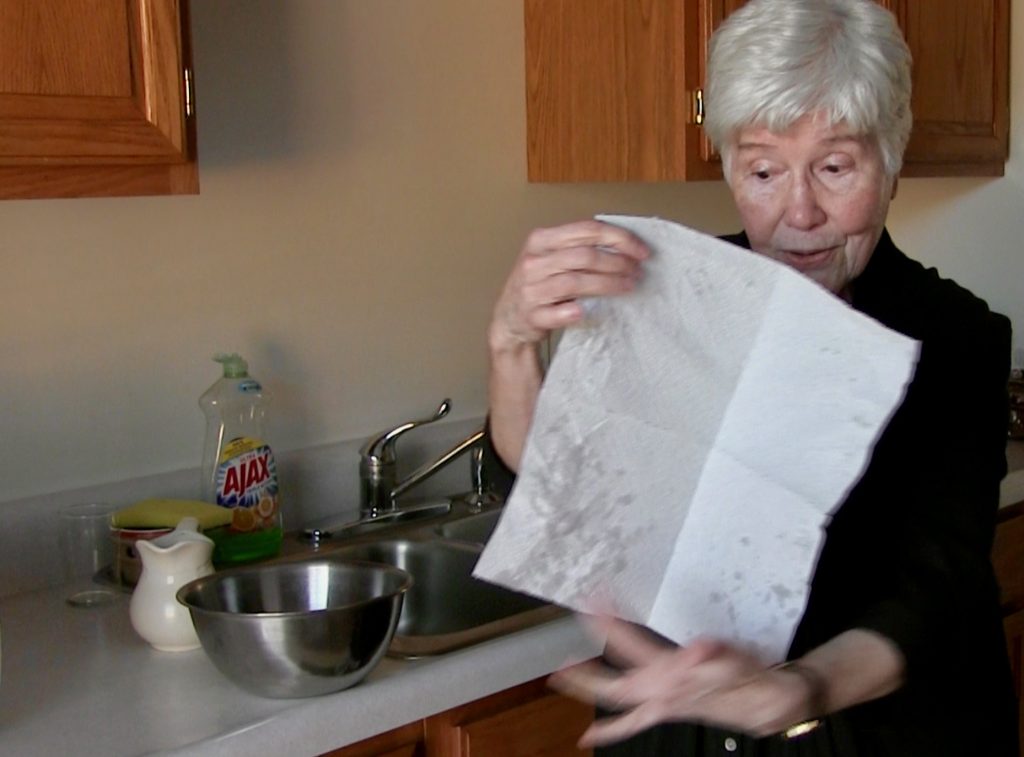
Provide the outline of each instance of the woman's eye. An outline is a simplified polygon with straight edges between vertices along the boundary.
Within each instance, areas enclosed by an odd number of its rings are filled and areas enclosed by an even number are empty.
[[[851,162],[843,159],[833,159],[820,164],[822,172],[833,175],[838,175],[847,173],[853,166]]]
[[[770,172],[766,169],[753,170],[753,175],[760,180],[766,180],[770,178]]]

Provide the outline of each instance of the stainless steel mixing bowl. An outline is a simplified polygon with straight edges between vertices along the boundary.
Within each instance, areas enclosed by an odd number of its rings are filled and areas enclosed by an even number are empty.
[[[396,628],[404,594],[413,581],[408,573],[392,566],[320,558],[311,560],[235,568],[192,581],[177,592],[177,600],[188,607],[204,651],[224,675],[253,694],[277,698],[292,698],[319,695],[350,687],[364,678],[384,656]]]

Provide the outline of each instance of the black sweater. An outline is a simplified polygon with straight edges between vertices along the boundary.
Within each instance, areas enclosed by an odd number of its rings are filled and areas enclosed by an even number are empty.
[[[997,586],[990,560],[1000,482],[1006,471],[1005,456],[1010,339],[1010,322],[968,291],[903,255],[885,231],[863,273],[852,284],[852,307],[922,343],[921,357],[905,399],[880,437],[866,471],[832,519],[812,583],[810,597],[789,653],[794,658],[852,627],[875,630],[895,642],[907,659],[907,683],[893,694],[828,717],[824,728],[789,743],[778,737],[757,740],[711,728],[681,724],[664,725],[599,754],[684,755],[722,754],[726,746],[735,755],[836,755],[922,757],[1018,757],[1016,705],[1003,633]],[[484,458],[492,480],[507,490],[515,478],[490,448]],[[725,240],[749,248],[744,233]]]

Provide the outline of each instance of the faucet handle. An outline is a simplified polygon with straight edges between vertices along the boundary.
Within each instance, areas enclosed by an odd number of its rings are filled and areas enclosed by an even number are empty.
[[[368,439],[360,449],[360,456],[365,459],[370,458],[383,464],[393,463],[395,459],[395,443],[398,437],[414,428],[434,422],[446,416],[451,408],[451,400],[446,398],[441,403],[432,417],[404,423]]]
[[[470,470],[472,494],[478,497],[482,497],[489,488],[489,483],[486,478],[486,472],[483,463],[483,444],[482,442],[473,447],[470,453],[470,459],[471,463]]]

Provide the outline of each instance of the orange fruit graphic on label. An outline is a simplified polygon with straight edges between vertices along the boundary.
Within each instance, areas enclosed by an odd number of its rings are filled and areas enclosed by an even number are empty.
[[[232,528],[238,531],[250,531],[257,527],[258,523],[256,515],[248,508],[244,507],[235,507],[232,512]]]
[[[270,520],[275,514],[277,510],[277,498],[272,496],[263,495],[254,508],[258,516],[264,520]]]

